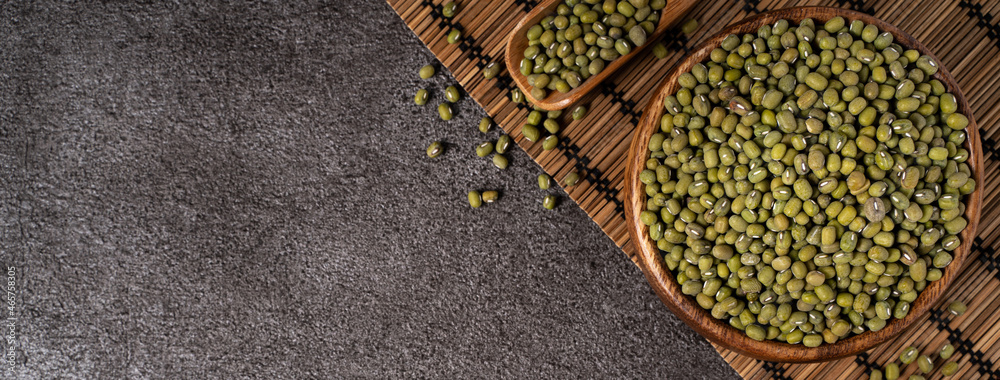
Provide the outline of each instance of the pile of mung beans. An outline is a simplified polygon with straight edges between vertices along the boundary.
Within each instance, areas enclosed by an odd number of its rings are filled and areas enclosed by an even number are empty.
[[[969,119],[958,111],[957,98],[934,76],[940,65],[933,58],[895,43],[891,34],[859,21],[835,17],[823,24],[807,18],[796,25],[784,20],[760,27],[756,33],[727,36],[706,60],[679,76],[677,93],[666,97],[659,131],[649,140],[649,160],[639,176],[649,200],[640,216],[681,288],[703,308],[756,340],[773,340],[812,347],[883,328],[893,318],[905,318],[911,304],[928,284],[941,278],[967,224],[963,199],[977,186],[967,161],[971,154],[964,146]]]
[[[603,71],[607,64],[643,45],[654,31],[659,20],[660,12],[666,5],[666,0],[566,0],[558,6],[555,14],[545,17],[540,23],[529,28],[525,35],[528,41],[519,69],[527,78],[532,96],[537,99],[546,98],[548,89],[565,93],[581,85],[586,79]]]

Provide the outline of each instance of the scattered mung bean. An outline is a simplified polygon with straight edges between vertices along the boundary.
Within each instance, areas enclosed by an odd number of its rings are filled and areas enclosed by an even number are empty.
[[[953,301],[948,307],[948,312],[955,316],[960,316],[965,313],[967,309],[966,305],[960,301]]]
[[[557,201],[557,197],[554,195],[549,194],[551,195],[546,195],[543,199],[543,207],[550,210],[554,209],[556,205]]]
[[[508,160],[504,155],[500,154],[495,154],[492,159],[493,163],[497,168],[502,169],[506,169],[508,166]]]
[[[480,122],[478,128],[481,133],[488,133],[492,126],[492,119],[489,117],[483,117]]]
[[[449,44],[453,44],[457,43],[462,39],[462,35],[461,31],[457,29],[452,29],[448,34],[446,39]]]
[[[443,151],[443,145],[440,141],[435,141],[430,144],[426,150],[427,156],[431,158],[435,158],[441,155]]]
[[[468,193],[468,200],[471,207],[476,208],[480,207],[482,204],[482,199],[481,194],[477,191],[473,190]]]
[[[487,191],[483,191],[481,197],[482,195],[482,201],[485,203],[490,204],[496,202],[499,197],[499,192],[494,190],[489,190]]]
[[[918,353],[919,353],[916,347],[911,346],[906,348],[901,352],[900,357],[900,361],[904,364],[909,364],[913,362],[917,359]]]
[[[549,135],[543,139],[542,146],[544,151],[551,150],[555,149],[558,145],[559,141],[558,137],[555,135]]]
[[[955,347],[951,344],[949,343],[942,347],[939,352],[939,357],[946,360],[951,358],[955,351]]]
[[[447,121],[452,119],[453,115],[451,107],[448,103],[441,103],[438,107],[439,116],[443,120]]]
[[[478,157],[485,157],[493,153],[494,149],[494,143],[489,141],[485,141],[477,145],[475,150]]]
[[[429,95],[427,90],[425,89],[419,89],[416,93],[414,99],[415,104],[420,105],[425,105],[427,102]]]
[[[551,177],[548,175],[543,173],[538,176],[538,185],[540,189],[545,190],[549,189],[551,185]]]
[[[885,373],[885,380],[897,380],[900,375],[900,370],[898,364],[894,363],[889,363],[884,367]]]
[[[564,177],[564,184],[566,187],[570,187],[574,186],[578,182],[580,178],[579,174],[575,171],[573,171],[569,173]]]
[[[424,65],[426,66],[421,67],[419,71],[419,74],[420,78],[424,79],[428,79],[432,77],[435,73],[435,69],[433,65]]]
[[[508,135],[504,134],[499,137],[495,145],[495,151],[500,154],[505,154],[508,150],[511,143],[511,139]]]
[[[448,1],[443,5],[441,13],[444,17],[449,18],[454,17],[457,12],[458,6],[455,1]]]
[[[947,362],[942,366],[941,370],[941,374],[944,376],[948,377],[954,375],[957,371],[958,367],[958,363],[956,362]]]
[[[496,62],[492,62],[487,64],[483,71],[484,80],[485,79],[489,80],[494,78],[498,75],[502,68],[500,64]]]
[[[690,19],[685,22],[681,27],[681,33],[686,35],[690,35],[694,33],[697,29],[699,25],[697,19]]]
[[[930,373],[933,369],[933,360],[929,357],[925,355],[918,356],[917,362],[919,370],[923,373]]]
[[[445,91],[445,97],[448,102],[455,103],[460,99],[460,93],[458,89],[454,86],[448,86]]]

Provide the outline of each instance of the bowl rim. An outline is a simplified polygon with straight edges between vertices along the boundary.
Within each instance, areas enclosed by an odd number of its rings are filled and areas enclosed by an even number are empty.
[[[734,23],[701,43],[671,70],[654,92],[634,133],[627,161],[625,192],[626,202],[625,213],[630,239],[637,252],[640,267],[648,281],[663,303],[689,326],[714,343],[727,349],[761,360],[781,362],[815,362],[832,360],[856,354],[874,347],[898,335],[923,317],[937,303],[944,292],[960,273],[969,256],[978,225],[982,200],[983,174],[983,159],[977,124],[969,104],[954,78],[940,60],[918,41],[900,29],[871,15],[851,10],[830,7],[811,6],[779,9],[761,13]],[[884,329],[874,332],[866,332],[834,343],[812,348],[775,341],[756,341],[721,320],[715,318],[690,297],[683,294],[652,240],[648,236],[648,229],[639,220],[638,215],[645,208],[646,196],[638,177],[648,156],[647,148],[649,137],[658,130],[659,120],[663,112],[662,102],[667,95],[675,93],[678,86],[673,78],[700,62],[730,33],[755,33],[760,26],[783,18],[796,23],[806,18],[813,18],[818,23],[840,15],[849,21],[860,20],[892,34],[895,42],[929,56],[939,63],[939,71],[932,77],[943,82],[956,97],[961,112],[968,117],[967,138],[963,146],[970,151],[969,165],[978,186],[973,192],[965,197],[967,226],[960,235],[961,244],[953,253],[953,262],[945,268],[941,279],[929,284],[911,304],[910,313],[903,319],[891,319]]]

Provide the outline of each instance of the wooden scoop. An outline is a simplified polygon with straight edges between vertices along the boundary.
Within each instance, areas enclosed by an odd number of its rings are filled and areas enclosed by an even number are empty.
[[[644,45],[635,48],[628,54],[620,57],[609,63],[603,71],[586,79],[580,86],[568,92],[548,91],[547,97],[543,99],[536,99],[530,93],[530,88],[527,79],[518,69],[524,56],[524,51],[528,43],[526,33],[529,28],[537,24],[544,18],[555,13],[558,5],[563,3],[563,0],[545,0],[520,20],[508,37],[505,62],[509,72],[527,100],[543,110],[557,110],[566,108],[579,100],[618,69],[629,61],[645,48],[653,43],[680,20],[683,15],[689,11],[696,2],[692,0],[668,0],[665,8],[661,10],[659,23]]]

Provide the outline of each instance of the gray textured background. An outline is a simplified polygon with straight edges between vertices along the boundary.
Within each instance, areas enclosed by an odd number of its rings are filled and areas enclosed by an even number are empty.
[[[17,267],[18,359],[16,378],[326,378],[469,377],[738,378],[705,341],[671,315],[649,289],[640,272],[566,195],[556,211],[543,211],[534,178],[541,170],[518,148],[510,156],[513,167],[502,172],[474,156],[472,146],[485,138],[474,129],[483,111],[469,99],[461,100],[455,120],[441,122],[433,106],[413,106],[412,95],[420,87],[431,88],[435,105],[450,80],[446,73],[422,82],[415,71],[434,58],[383,1],[180,4],[3,2],[0,23],[0,261]],[[471,188],[503,190],[501,202],[476,210],[468,208],[464,193]],[[433,161],[424,156],[425,145],[437,138],[448,143],[447,153]]]

